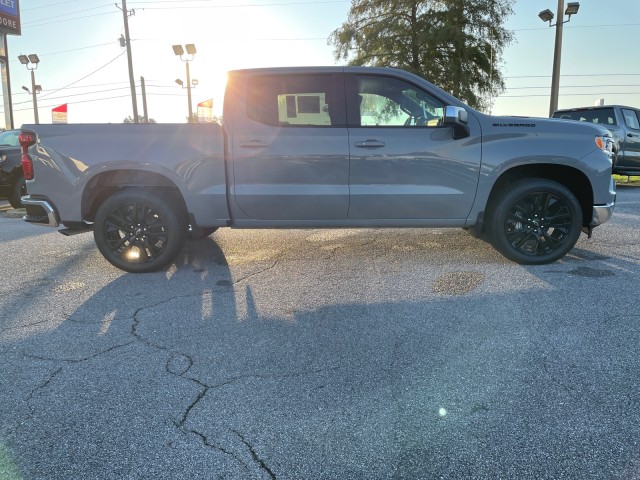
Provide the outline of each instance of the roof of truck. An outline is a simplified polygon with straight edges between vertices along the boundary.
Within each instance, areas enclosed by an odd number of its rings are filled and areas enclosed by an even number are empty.
[[[605,108],[624,108],[629,109],[638,110],[638,108],[624,105],[613,104],[611,105],[588,106],[580,107],[574,107],[561,109],[557,109],[554,113],[559,112],[573,111],[586,110],[593,110]]]

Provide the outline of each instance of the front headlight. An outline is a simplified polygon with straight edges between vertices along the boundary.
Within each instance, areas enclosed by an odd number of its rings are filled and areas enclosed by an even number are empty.
[[[613,152],[613,140],[611,136],[605,135],[600,136],[595,136],[595,142],[599,149],[606,153],[612,158]]]

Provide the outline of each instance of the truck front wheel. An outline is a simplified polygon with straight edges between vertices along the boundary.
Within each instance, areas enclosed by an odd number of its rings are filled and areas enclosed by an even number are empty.
[[[499,192],[492,204],[490,223],[490,234],[494,247],[506,257],[518,263],[534,265],[550,263],[559,259],[572,249],[579,237],[582,225],[582,210],[575,195],[567,188],[555,181],[544,179],[526,179],[509,185]]]
[[[126,272],[139,273],[159,270],[174,260],[184,246],[187,230],[185,216],[159,196],[147,191],[127,189],[118,192],[106,199],[96,212],[94,227],[94,238],[98,248],[107,261]]]

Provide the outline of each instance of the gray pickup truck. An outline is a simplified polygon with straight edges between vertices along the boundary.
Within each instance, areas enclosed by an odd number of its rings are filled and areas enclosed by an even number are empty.
[[[247,69],[228,73],[222,124],[23,125],[23,164],[29,195],[22,198],[27,209],[26,222],[65,228],[61,232],[69,235],[91,229],[100,252],[115,266],[131,273],[158,270],[175,260],[187,238],[207,236],[217,228],[461,227],[488,240],[507,258],[523,264],[542,264],[555,261],[572,249],[582,231],[591,236],[592,228],[610,219],[615,203],[610,133],[600,125],[532,118],[494,117],[477,112],[439,88],[413,74],[398,69],[354,67]]]
[[[613,174],[632,176],[640,176],[640,110],[632,107],[615,105],[598,106],[574,108],[555,111],[552,117],[557,118],[599,124],[604,126],[612,133],[613,143]]]

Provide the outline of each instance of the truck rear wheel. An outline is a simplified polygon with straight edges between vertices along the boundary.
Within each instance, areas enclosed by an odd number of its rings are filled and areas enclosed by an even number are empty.
[[[23,175],[20,174],[15,177],[15,180],[11,188],[9,199],[8,197],[9,202],[14,209],[22,208],[24,207],[21,201],[22,196],[26,195],[26,184],[25,179]]]
[[[534,265],[554,262],[571,250],[579,238],[582,226],[582,211],[577,199],[569,189],[554,181],[545,179],[527,179],[510,184],[501,191],[492,203],[493,207],[490,221],[490,235],[494,247],[506,257],[518,263]]]
[[[169,204],[166,200],[148,191],[127,189],[118,192],[109,197],[97,210],[94,225],[94,237],[97,247],[105,258],[113,265],[127,272],[140,273],[159,270],[174,260],[184,246],[187,228],[185,216]]]

